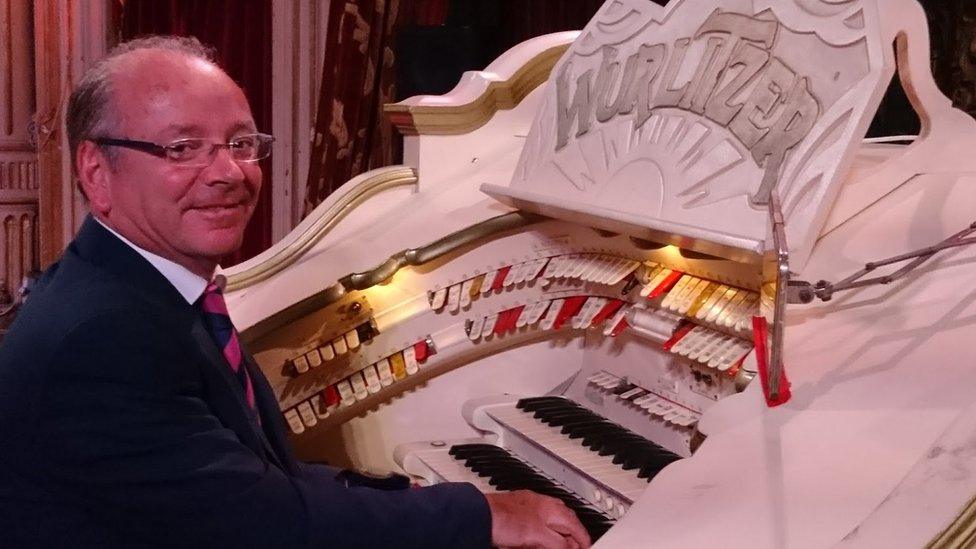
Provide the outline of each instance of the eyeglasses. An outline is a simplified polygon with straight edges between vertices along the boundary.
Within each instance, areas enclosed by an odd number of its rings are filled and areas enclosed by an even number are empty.
[[[98,145],[122,147],[144,152],[164,159],[173,164],[183,167],[204,167],[211,164],[218,148],[227,148],[232,159],[238,162],[252,163],[266,158],[270,155],[274,137],[266,134],[256,133],[237,136],[225,144],[202,138],[186,138],[177,140],[165,145],[144,141],[110,138],[96,138],[91,140]]]

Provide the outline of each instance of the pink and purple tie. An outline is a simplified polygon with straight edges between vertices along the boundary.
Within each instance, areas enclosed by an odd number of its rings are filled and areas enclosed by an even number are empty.
[[[215,282],[210,282],[206,288],[200,300],[200,306],[205,323],[214,339],[231,368],[243,387],[248,406],[256,413],[254,389],[243,360],[243,353],[237,332],[232,323],[223,297],[221,287]]]

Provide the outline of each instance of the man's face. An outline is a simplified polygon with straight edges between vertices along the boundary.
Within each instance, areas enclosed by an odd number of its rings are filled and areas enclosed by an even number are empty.
[[[117,158],[113,166],[102,171],[105,184],[89,193],[93,210],[99,211],[115,230],[141,247],[181,264],[206,277],[220,258],[236,250],[241,244],[244,228],[254,210],[261,183],[261,171],[257,163],[234,162],[225,148],[219,148],[211,163],[203,167],[184,167],[144,152],[116,147]],[[239,87],[221,71],[208,63],[170,52],[136,51],[113,79],[113,109],[119,121],[117,134],[108,137],[147,141],[162,145],[184,138],[202,138],[222,143],[256,130],[247,101]]]

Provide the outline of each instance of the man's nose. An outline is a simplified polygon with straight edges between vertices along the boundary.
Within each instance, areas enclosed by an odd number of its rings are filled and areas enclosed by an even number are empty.
[[[216,147],[212,155],[212,160],[201,175],[206,177],[208,183],[239,183],[245,180],[245,175],[240,165],[232,156],[230,150],[226,147]]]

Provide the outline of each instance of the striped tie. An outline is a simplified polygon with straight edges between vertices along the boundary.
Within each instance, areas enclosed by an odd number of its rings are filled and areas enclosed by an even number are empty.
[[[231,321],[222,293],[221,285],[212,280],[207,286],[200,300],[200,306],[204,320],[211,334],[242,386],[244,390],[248,406],[256,413],[255,397],[252,383],[243,362],[243,354],[238,335]]]

